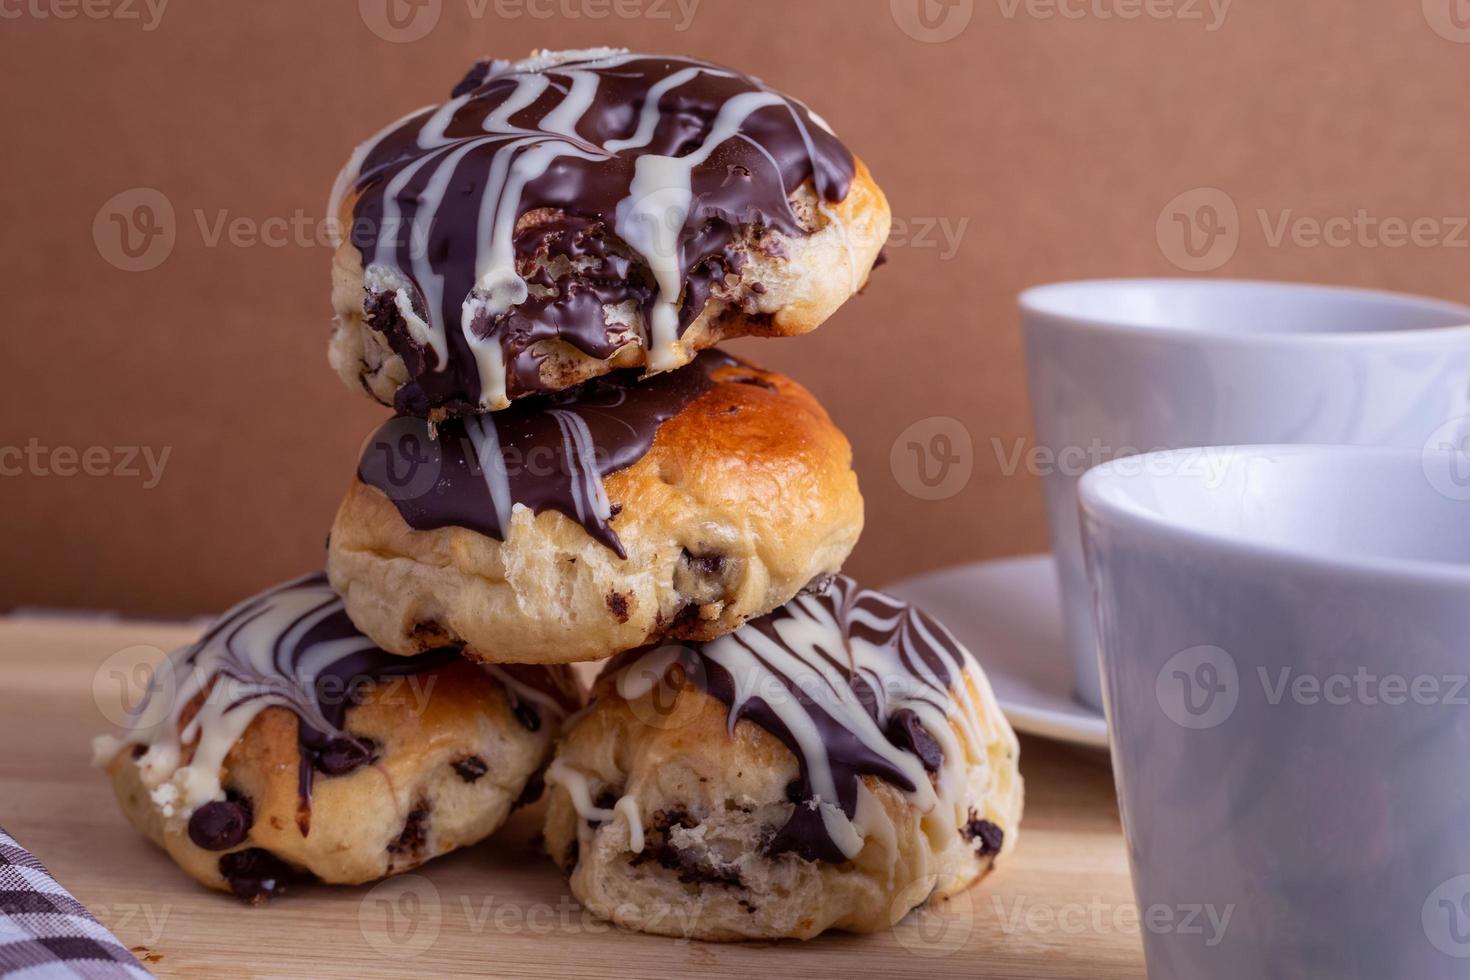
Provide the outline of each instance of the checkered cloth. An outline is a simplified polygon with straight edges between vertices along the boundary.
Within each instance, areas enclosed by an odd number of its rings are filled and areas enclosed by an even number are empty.
[[[117,980],[122,977],[146,980],[152,975],[140,966],[131,953],[51,876],[38,861],[0,827],[0,978],[7,980],[76,980]]]

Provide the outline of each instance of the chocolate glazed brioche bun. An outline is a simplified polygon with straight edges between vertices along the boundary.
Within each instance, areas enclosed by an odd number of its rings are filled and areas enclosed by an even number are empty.
[[[335,324],[329,359],[346,382],[401,412],[434,419],[503,408],[513,399],[563,389],[616,369],[673,370],[726,337],[797,335],[813,330],[864,285],[889,233],[891,215],[881,189],[818,115],[752,77],[694,59],[601,49],[538,54],[523,62],[480,61],[455,88],[450,101],[409,114],[358,148],[337,181],[329,211],[347,230],[333,260]]]
[[[546,776],[550,792],[545,837],[548,852],[569,876],[572,894],[591,911],[630,929],[705,940],[811,938],[829,928],[865,932],[887,928],[920,904],[959,892],[985,874],[1013,848],[1023,803],[1017,739],[1000,712],[981,668],[944,628],[903,603],[839,577],[825,595],[807,595],[729,635],[705,644],[655,647],[623,654],[608,665],[595,685],[593,702],[571,725]]]
[[[790,379],[709,350],[684,368],[641,381],[636,371],[617,372],[569,392],[436,427],[415,417],[395,418],[370,439],[331,533],[327,569],[355,624],[385,649],[404,656],[464,643],[466,655],[499,663],[558,663],[593,660],[667,638],[709,639],[728,632],[838,571],[862,532],[863,508],[848,444],[813,397]]]
[[[294,881],[312,878],[334,884],[358,884],[410,869],[438,855],[481,840],[500,826],[515,805],[540,796],[540,777],[561,719],[582,701],[575,678],[564,668],[491,668],[467,662],[449,650],[407,660],[381,651],[354,629],[320,573],[270,590],[228,611],[198,642],[171,655],[159,670],[127,738],[100,737],[95,749],[128,819],[198,882],[255,902],[279,893]]]

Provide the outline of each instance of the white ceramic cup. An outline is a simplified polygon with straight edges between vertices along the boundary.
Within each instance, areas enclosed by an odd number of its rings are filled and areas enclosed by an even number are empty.
[[[1083,528],[1099,633],[1113,759],[1150,977],[1235,980],[1245,977],[1445,980],[1470,976],[1470,491],[1470,457],[1462,452],[1293,446],[1182,451],[1119,460],[1090,471],[1080,483]]]
[[[1432,299],[1372,291],[1279,283],[1176,279],[1073,282],[1037,287],[1020,296],[1034,422],[1048,517],[1079,698],[1101,708],[1096,648],[1077,526],[1076,482],[1087,468],[1113,458],[1161,449],[1242,444],[1311,443],[1422,447],[1433,442],[1458,445],[1470,428],[1470,308]]]

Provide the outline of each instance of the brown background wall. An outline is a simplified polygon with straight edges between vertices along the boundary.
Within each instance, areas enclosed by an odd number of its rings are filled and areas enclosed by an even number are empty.
[[[1069,277],[1178,274],[1179,242],[1156,235],[1156,221],[1175,196],[1204,186],[1223,189],[1238,210],[1214,275],[1316,280],[1419,291],[1470,301],[1467,188],[1470,4],[1463,0],[1269,0],[1095,0],[553,0],[425,0],[404,33],[385,27],[384,0],[173,0],[157,15],[139,0],[0,0],[0,251],[4,344],[0,447],[33,445],[39,462],[0,478],[0,605],[84,606],[168,614],[207,611],[314,564],[359,443],[382,410],[344,389],[325,366],[329,249],[313,241],[330,183],[353,144],[408,109],[442,98],[475,56],[607,43],[694,53],[748,70],[809,101],[873,167],[900,219],[887,265],[864,295],[807,339],[740,344],[743,353],[799,377],[821,397],[854,442],[870,521],[850,568],[875,583],[946,563],[1043,549],[1046,540],[1037,480],[1003,463],[1030,428],[1013,294],[1029,284]],[[958,418],[970,435],[972,475],[940,502],[916,498],[911,456],[891,466],[890,450],[903,430],[938,415]],[[1345,248],[1270,237],[1282,214],[1317,219],[1435,219],[1441,243],[1387,247],[1369,230],[1351,232]],[[174,247],[153,269],[125,272],[111,215],[160,198],[174,210]],[[60,476],[68,450],[133,447],[170,452],[158,485],[125,474]],[[306,226],[273,245],[213,231],[221,216],[248,234],[279,234],[282,221]],[[927,2],[929,30],[914,15]]]

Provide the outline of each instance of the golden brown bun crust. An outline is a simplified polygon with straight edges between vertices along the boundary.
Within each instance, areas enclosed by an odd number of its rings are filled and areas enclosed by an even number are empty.
[[[354,480],[338,512],[329,546],[328,573],[355,625],[384,649],[406,656],[455,642],[468,643],[470,655],[501,663],[560,663],[600,659],[663,638],[713,639],[785,603],[813,580],[837,572],[857,541],[863,525],[863,507],[847,441],[810,393],[787,377],[745,365],[716,368],[714,387],[661,427],[646,457],[603,481],[609,500],[621,510],[611,523],[629,555],[625,561],[560,512],[516,509],[505,543],[461,527],[418,532],[407,525],[384,493]]]
[[[357,884],[408,870],[438,855],[480,841],[501,825],[533,776],[539,774],[551,751],[556,719],[546,717],[534,732],[516,718],[504,689],[488,672],[466,661],[370,686],[362,703],[347,710],[346,731],[377,743],[376,761],[343,775],[314,774],[306,833],[300,820],[298,718],[285,707],[268,707],[256,717],[226,757],[221,784],[248,799],[254,818],[245,842],[223,851],[205,850],[191,841],[184,818],[167,818],[153,802],[129,751],[123,749],[106,767],[121,805],[130,822],[166,851],[186,873],[211,889],[233,890],[220,868],[223,855],[259,847],[298,871],[331,884]],[[469,760],[484,762],[485,773],[470,781],[456,768]]]
[[[741,336],[788,337],[812,332],[865,286],[891,229],[890,205],[865,164],[857,159],[855,177],[847,196],[834,206],[821,202],[809,182],[790,197],[793,210],[811,235],[793,238],[780,236],[779,256],[751,248],[736,284],[718,289],[680,339],[677,364],[688,363],[698,351]],[[347,386],[392,407],[397,390],[410,380],[402,358],[391,349],[384,336],[364,321],[363,257],[350,241],[344,241],[335,252],[333,267],[334,332],[329,351],[330,361]],[[640,341],[630,342],[606,360],[593,357],[560,340],[538,344],[542,383],[550,390],[564,389],[617,369],[646,366],[646,352]],[[356,194],[348,194],[339,217],[345,227],[351,227]],[[445,413],[437,410],[430,417],[442,418]]]
[[[570,877],[571,893],[590,910],[625,927],[653,933],[716,941],[813,937],[830,928],[865,933],[890,927],[916,906],[958,893],[983,877],[1014,848],[1023,803],[1018,744],[982,675],[965,674],[987,743],[965,763],[966,784],[958,789],[961,808],[1003,829],[1005,840],[999,855],[977,853],[976,842],[918,811],[904,794],[876,777],[862,777],[887,819],[873,818],[857,858],[841,865],[762,853],[763,844],[792,814],[786,788],[800,775],[796,758],[779,739],[743,718],[729,734],[726,706],[690,684],[670,683],[630,702],[600,681],[594,702],[564,737],[548,775],[547,852]],[[633,798],[645,838],[641,856],[632,851],[629,822],[621,815],[595,825],[579,816],[566,783],[584,780],[592,797]]]

